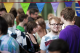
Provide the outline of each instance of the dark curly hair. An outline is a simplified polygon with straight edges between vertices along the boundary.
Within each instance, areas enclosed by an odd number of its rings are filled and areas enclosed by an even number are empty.
[[[65,20],[72,21],[75,15],[75,10],[70,7],[67,7],[63,9],[60,14],[62,16],[63,14],[63,17]]]

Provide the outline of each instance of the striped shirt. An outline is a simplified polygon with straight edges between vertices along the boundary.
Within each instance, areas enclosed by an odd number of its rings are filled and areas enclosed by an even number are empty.
[[[2,35],[0,38],[1,42],[0,47],[0,51],[9,51],[11,53],[19,53],[19,46],[15,39],[11,37],[8,36],[10,35]]]

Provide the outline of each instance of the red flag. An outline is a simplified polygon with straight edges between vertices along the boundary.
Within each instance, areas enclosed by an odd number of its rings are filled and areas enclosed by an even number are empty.
[[[80,1],[78,1],[79,7],[80,5]]]

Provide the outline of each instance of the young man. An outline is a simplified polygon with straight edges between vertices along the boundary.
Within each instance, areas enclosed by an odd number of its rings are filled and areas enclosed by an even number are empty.
[[[54,18],[50,18],[49,21],[49,26],[51,30],[51,32],[42,37],[41,44],[40,45],[41,53],[48,53],[48,47],[51,41],[51,40],[58,39],[59,35],[58,30],[59,32],[59,27],[60,19],[56,17],[52,17]]]
[[[53,40],[50,44],[48,49],[49,53],[69,53],[69,46],[68,45],[64,40],[60,39],[55,39],[57,40]]]
[[[6,21],[3,17],[0,17],[0,51],[7,51],[11,53],[19,53],[19,45],[15,39],[11,37],[9,37],[9,35],[7,33],[8,29],[8,25]]]
[[[13,37],[17,36],[15,34],[15,29],[13,28],[14,24],[14,18],[15,18],[13,14],[9,13],[6,13],[3,15],[2,16],[6,21],[8,25],[8,33],[10,37],[12,36]]]
[[[78,26],[74,25],[73,20],[73,19],[75,15],[75,10],[71,9],[73,8],[68,7],[66,8],[65,8],[61,11],[60,16],[61,14],[61,20],[64,24],[66,26],[65,29],[63,29],[60,33],[59,38],[62,39],[68,43],[69,47],[69,49],[70,53],[78,53],[79,48],[78,50],[79,45],[79,41],[80,37],[79,39],[80,35],[80,28]]]
[[[19,25],[18,25],[16,30],[15,31],[17,35],[17,38],[16,39],[22,47],[26,50],[27,50],[27,42],[26,37],[24,31],[25,33],[24,25],[27,24],[28,20],[28,15],[26,15],[23,13],[24,14],[20,14],[18,18],[19,18]],[[20,51],[23,52],[25,51]]]
[[[16,28],[20,30],[21,32],[25,32],[24,25],[27,24],[28,20],[28,15],[22,14],[20,15],[19,15],[18,19],[19,17],[19,24]]]
[[[28,17],[28,22],[31,21],[32,21],[36,20],[38,16],[38,12],[40,12],[36,9],[30,9],[29,13],[30,15],[30,17]]]

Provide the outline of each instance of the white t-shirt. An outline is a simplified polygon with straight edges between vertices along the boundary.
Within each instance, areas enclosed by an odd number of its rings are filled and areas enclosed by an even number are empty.
[[[40,49],[46,51],[46,53],[48,53],[48,48],[51,41],[52,40],[60,38],[59,37],[59,35],[54,35],[50,33],[49,33],[44,36],[42,38],[40,46]]]

